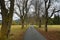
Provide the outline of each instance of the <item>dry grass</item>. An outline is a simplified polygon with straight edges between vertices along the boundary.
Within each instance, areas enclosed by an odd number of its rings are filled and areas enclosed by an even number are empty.
[[[37,27],[38,32],[42,34],[47,40],[60,40],[60,25],[48,25],[48,32],[45,32],[45,31],[44,27],[38,28]]]
[[[45,32],[45,29],[43,24],[41,28],[37,28],[39,27],[35,25],[36,26],[35,29],[36,27],[38,31],[48,40],[60,40],[60,25],[48,25],[48,32]],[[21,29],[21,25],[12,25],[11,27],[11,31],[9,36],[9,40],[23,40],[24,36],[24,34],[26,30],[28,27],[24,27],[24,29]],[[1,25],[0,27],[1,28]],[[0,30],[1,30],[2,29],[0,29]]]
[[[11,31],[9,36],[9,40],[23,40],[25,32],[28,27],[25,26],[24,29],[21,29],[21,25],[12,25],[11,27]],[[1,27],[0,26],[0,28],[1,28]]]

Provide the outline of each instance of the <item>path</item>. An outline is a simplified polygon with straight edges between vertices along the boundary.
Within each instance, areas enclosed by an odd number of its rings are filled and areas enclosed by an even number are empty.
[[[36,29],[32,26],[30,26],[27,30],[24,37],[24,40],[46,40],[40,33],[36,31]]]

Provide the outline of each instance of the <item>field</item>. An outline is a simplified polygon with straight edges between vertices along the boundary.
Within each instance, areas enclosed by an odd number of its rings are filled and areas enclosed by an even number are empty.
[[[11,31],[9,36],[9,40],[23,40],[24,36],[24,34],[26,30],[28,27],[24,27],[24,29],[21,29],[21,25],[12,25],[11,27]],[[1,29],[1,25],[0,27]]]
[[[42,28],[37,28],[38,32],[42,34],[47,40],[60,40],[60,25],[48,25],[48,32],[45,32],[44,26],[40,27]]]
[[[39,32],[48,40],[60,40],[60,25],[48,25],[48,32],[45,32],[45,29],[43,24],[41,28],[38,28],[35,24],[37,31],[38,29],[38,33]],[[12,25],[11,27],[11,31],[9,36],[9,40],[23,40],[25,32],[28,27],[25,26],[24,29],[21,29],[21,25]],[[1,25],[0,28],[1,30]]]

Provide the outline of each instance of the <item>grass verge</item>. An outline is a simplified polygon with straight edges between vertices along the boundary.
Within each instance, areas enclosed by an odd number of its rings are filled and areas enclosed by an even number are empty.
[[[25,32],[28,27],[25,26],[22,30],[21,27],[21,25],[13,25],[12,24],[11,29],[9,37],[9,40],[23,40]],[[0,27],[0,32],[1,30],[1,25]]]
[[[47,31],[46,33],[44,28],[46,27],[37,28],[38,32],[44,36],[47,40],[60,40],[60,25],[48,25],[48,33]]]

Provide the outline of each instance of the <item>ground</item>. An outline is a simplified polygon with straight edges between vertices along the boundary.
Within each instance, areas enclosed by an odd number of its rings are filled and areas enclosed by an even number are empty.
[[[43,24],[41,28],[37,28],[37,25],[36,27],[38,31],[39,32],[48,40],[60,40],[60,25],[48,25],[48,32],[45,32],[45,31]],[[9,39],[12,40],[23,40],[24,35],[26,31],[26,29],[29,27],[24,27],[24,29],[21,29],[21,25],[12,25],[10,35]],[[1,27],[0,25],[0,29],[1,31]]]
[[[11,31],[9,36],[9,40],[23,40],[24,35],[26,30],[28,27],[25,26],[24,29],[21,29],[21,25],[12,25],[11,27]],[[1,27],[0,25],[0,29],[1,31]]]
[[[37,28],[38,32],[39,32],[48,40],[60,40],[60,25],[48,25],[48,32],[45,32],[45,31],[44,27],[40,28]]]

